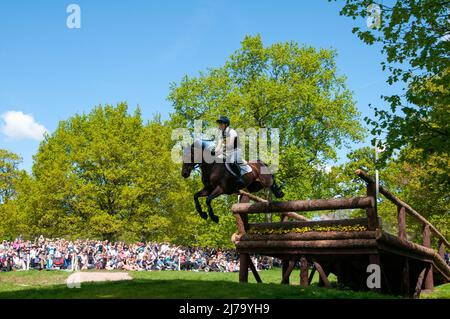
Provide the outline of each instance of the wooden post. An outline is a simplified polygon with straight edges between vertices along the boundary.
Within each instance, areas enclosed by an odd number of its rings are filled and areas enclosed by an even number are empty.
[[[326,288],[330,288],[331,286],[331,285],[326,274],[322,268],[320,264],[314,261],[314,265],[318,272],[320,277],[320,279],[323,284]]]
[[[376,188],[376,184],[371,182],[370,181],[367,185],[367,197],[370,197],[372,200],[372,205],[366,209],[367,216],[368,220],[368,229],[371,230],[376,230],[378,227],[377,204]]]
[[[234,213],[234,215],[236,219],[236,223],[238,231],[238,234],[241,235],[245,234],[247,229],[248,229],[248,218],[247,214],[238,214]],[[239,198],[239,203],[249,203],[250,199],[247,195],[241,194]]]
[[[247,283],[248,281],[248,272],[249,262],[249,258],[248,254],[244,253],[241,253],[239,258],[240,258],[239,278],[239,282],[242,283]]]
[[[307,260],[303,255],[300,259],[300,286],[304,287],[308,287],[308,264]]]
[[[236,220],[236,226],[238,231],[238,235],[242,235],[246,233],[245,221],[244,221],[242,217],[243,217],[242,214],[234,214],[234,216]]]
[[[401,283],[401,290],[404,295],[406,295],[410,296],[410,289],[409,266],[409,258],[407,257],[405,257],[404,265],[402,270]]]
[[[373,207],[374,203],[373,198],[366,196],[365,197],[361,197],[322,199],[303,200],[266,202],[248,203],[237,203],[232,206],[232,212],[236,214],[237,213],[251,214],[274,213],[304,212],[309,211],[332,210],[345,209],[368,208]]]
[[[397,206],[398,216],[398,237],[405,240],[407,239],[406,232],[406,209],[402,206]]]
[[[284,260],[283,263],[283,273],[282,280],[281,284],[289,284],[289,279],[292,272],[295,267],[296,263],[296,261],[294,260]]]
[[[282,262],[282,282],[280,283],[285,284],[286,284],[285,279],[284,281],[285,276],[285,272],[286,273],[289,266],[289,260],[283,259]],[[289,278],[288,276],[287,281],[288,279],[287,284],[289,284]]]
[[[444,242],[440,239],[438,242],[438,252],[440,257],[445,260],[445,247]]]
[[[423,281],[427,271],[428,267],[425,267],[421,272],[418,277],[416,284],[415,291],[412,298],[417,299],[421,296],[420,295],[422,288]]]
[[[428,247],[426,248],[431,248],[431,236],[430,229],[429,225],[425,224],[423,227],[423,246]],[[429,272],[428,270],[425,279],[425,289],[428,290],[433,290],[434,286],[433,277],[433,270],[431,265]]]
[[[262,281],[259,275],[255,266],[252,261],[250,256],[248,256],[249,261],[249,265],[252,272],[254,276],[256,281],[258,282],[256,283],[262,283]]]

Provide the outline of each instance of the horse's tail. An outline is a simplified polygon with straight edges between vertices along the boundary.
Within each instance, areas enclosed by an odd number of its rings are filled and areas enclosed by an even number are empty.
[[[270,186],[270,188],[272,192],[275,196],[276,198],[280,198],[284,197],[284,193],[282,190],[282,186],[277,185],[275,178],[275,174],[273,172],[272,175],[272,183]],[[256,161],[262,166],[268,167],[268,165],[261,160],[259,159]]]

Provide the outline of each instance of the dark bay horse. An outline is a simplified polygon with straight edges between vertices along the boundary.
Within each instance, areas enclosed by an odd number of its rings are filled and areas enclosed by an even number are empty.
[[[237,182],[237,178],[229,172],[223,161],[214,157],[214,152],[210,150],[207,142],[201,141],[201,147],[195,143],[184,149],[182,171],[181,173],[184,178],[188,178],[193,170],[199,166],[201,173],[204,188],[194,194],[195,207],[202,218],[206,220],[208,216],[217,224],[220,218],[214,214],[211,204],[213,199],[223,194],[230,195],[238,192]],[[270,189],[277,199],[285,196],[278,185],[277,185],[273,174],[261,174],[262,168],[269,168],[260,160],[247,162],[252,167],[252,171],[242,176],[245,185],[243,186],[251,193],[256,192],[262,189]],[[203,211],[199,201],[199,197],[207,197],[206,202],[208,209],[208,215]],[[215,160],[205,161],[205,154]],[[198,156],[194,156],[195,152],[202,155]]]

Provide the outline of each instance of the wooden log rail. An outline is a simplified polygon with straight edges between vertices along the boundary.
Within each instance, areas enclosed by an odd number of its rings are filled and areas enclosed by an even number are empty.
[[[269,213],[288,213],[304,211],[336,210],[339,209],[354,209],[361,208],[366,209],[368,216],[368,226],[369,230],[375,230],[378,224],[378,220],[376,214],[376,202],[375,198],[371,196],[339,199],[327,199],[303,200],[280,202],[264,202],[248,203],[250,197],[246,196],[242,196],[241,202],[232,206],[232,211],[235,216],[239,235],[245,234],[249,226],[248,221],[248,214]],[[375,210],[375,213],[371,217],[370,212]],[[371,219],[373,218],[377,219],[374,221]]]
[[[450,248],[450,244],[442,234],[426,219],[406,203],[401,200],[394,195],[388,190],[382,186],[379,186],[379,193],[383,194],[385,197],[397,206],[398,210],[399,234],[398,232],[399,238],[406,239],[406,229],[405,212],[407,213],[422,224],[424,228],[424,240],[427,241],[429,240],[429,236],[427,236],[427,232],[432,232],[439,240],[440,244],[439,251],[443,252],[442,245],[444,245],[448,248]],[[374,179],[363,170],[356,170],[356,174],[367,183],[375,183]],[[427,242],[424,244],[428,244]]]
[[[434,263],[440,266],[447,279],[450,272],[446,266],[444,259],[445,247],[450,248],[450,244],[442,234],[426,219],[407,204],[398,198],[382,186],[377,186],[375,180],[365,172],[361,170],[356,170],[356,174],[367,183],[366,196],[360,197],[333,199],[299,200],[280,202],[270,202],[254,195],[240,191],[240,202],[232,206],[232,212],[236,219],[238,232],[234,234],[234,241],[241,248],[271,248],[275,249],[305,247],[337,247],[336,241],[329,239],[339,239],[338,245],[357,247],[364,247],[375,244],[375,248],[384,243],[397,245],[399,249],[406,249],[418,251],[428,255]],[[288,227],[293,223],[298,227],[299,222],[287,222],[288,217],[300,220],[309,225],[312,221],[305,221],[305,217],[294,212],[341,210],[342,209],[365,209],[367,217],[363,219],[368,231],[361,232],[353,239],[354,233],[339,233],[341,232],[323,234],[312,232],[308,234],[300,234],[292,233],[268,235],[246,234],[249,227],[266,227],[283,228]],[[397,206],[398,220],[398,237],[382,232],[377,213],[377,195],[378,191]],[[301,285],[306,287],[313,274],[308,279],[308,263],[305,255],[295,259],[289,259],[283,260],[283,275],[282,283],[288,283],[290,274],[296,263],[301,262]],[[423,227],[423,242],[421,246],[408,241],[406,237],[406,212],[421,223]],[[248,214],[266,214],[268,213],[281,213],[283,223],[270,223],[248,224]],[[420,293],[423,282],[426,289],[433,289],[433,265],[428,262],[419,277],[416,286],[416,294]],[[240,282],[247,282],[248,267],[254,272],[256,280],[261,282],[254,266],[249,259],[248,252],[241,255]],[[439,241],[438,254],[431,249],[431,234],[435,235]],[[320,273],[322,282],[327,282],[327,274],[313,259],[315,267]],[[380,264],[379,255],[375,254],[369,256],[370,263]],[[408,275],[408,257],[405,262],[405,274]],[[405,277],[406,287],[409,287],[409,277]],[[356,219],[352,219],[347,222],[361,222]],[[376,236],[376,241],[373,240],[375,234],[381,234]],[[256,203],[249,203],[250,199]]]
[[[397,206],[398,232],[398,237],[406,242],[408,242],[406,234],[406,213],[422,224],[423,230],[423,240],[422,245],[427,248],[431,248],[431,234],[435,235],[438,239],[438,256],[444,260],[445,246],[450,249],[450,244],[442,234],[425,218],[406,203],[401,200],[384,187],[380,185],[378,187],[378,191],[390,201]],[[432,291],[434,287],[433,271],[428,268],[423,270],[417,282],[416,293],[421,291],[422,281],[424,281],[424,288]],[[358,169],[354,172],[367,183],[375,183],[374,179],[366,172]]]
[[[305,217],[294,212],[288,212],[283,214],[282,215],[282,221],[287,221],[289,217],[290,218],[297,220],[304,221],[308,221],[309,219]],[[254,201],[257,202],[268,202],[268,200],[264,199],[252,194],[248,193],[244,191],[240,190],[239,193],[240,195],[248,197],[249,199]]]
[[[301,200],[281,202],[269,202],[247,203],[240,203],[232,205],[232,213],[237,214],[273,213],[296,212],[330,210],[364,208],[372,207],[374,203],[373,198],[366,196],[368,197],[361,197],[337,199],[327,199],[305,200]]]

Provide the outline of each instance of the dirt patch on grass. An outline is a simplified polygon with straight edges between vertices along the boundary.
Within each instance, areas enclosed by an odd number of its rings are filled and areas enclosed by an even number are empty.
[[[66,283],[72,285],[77,283],[88,282],[94,282],[113,281],[132,280],[132,277],[126,272],[77,272],[72,274],[67,278]]]

